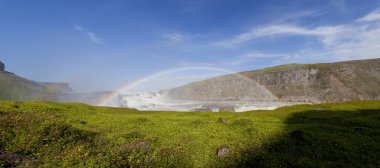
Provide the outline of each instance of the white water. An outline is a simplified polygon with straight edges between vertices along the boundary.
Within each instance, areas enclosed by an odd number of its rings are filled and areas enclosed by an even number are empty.
[[[111,102],[119,107],[123,107],[134,108],[143,111],[199,111],[212,111],[217,112],[221,109],[232,109],[236,112],[241,112],[253,110],[270,110],[275,109],[279,107],[284,106],[296,104],[301,104],[298,102],[293,102],[271,101],[184,101],[172,100],[168,98],[164,95],[157,93],[148,93],[141,92],[137,93],[129,93],[118,96],[117,102]]]

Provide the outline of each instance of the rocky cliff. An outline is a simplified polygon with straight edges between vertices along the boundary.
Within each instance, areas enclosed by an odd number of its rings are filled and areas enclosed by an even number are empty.
[[[180,100],[222,101],[231,100],[269,100],[292,101],[301,101],[314,103],[327,102],[337,102],[353,100],[380,100],[380,59],[372,59],[370,60],[350,61],[333,63],[311,64],[292,64],[279,66],[258,70],[244,72],[212,78],[207,80],[196,82],[180,87],[162,91],[166,95],[170,98]]]
[[[185,100],[208,101],[239,101],[262,100],[277,100],[277,98],[266,89],[264,88],[256,82],[239,74],[234,75],[230,75],[219,77],[212,78],[204,81],[197,82],[191,83],[182,87],[161,91],[162,94],[170,98],[178,100]]]
[[[5,64],[0,61],[0,71],[5,71]]]

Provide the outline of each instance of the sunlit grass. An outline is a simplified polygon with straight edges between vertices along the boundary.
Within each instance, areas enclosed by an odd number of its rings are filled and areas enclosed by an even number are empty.
[[[354,157],[352,161],[366,161],[366,165],[373,165],[377,163],[373,159],[373,154],[379,154],[379,150],[375,151],[379,145],[380,131],[380,101],[361,101],[342,103],[314,105],[299,105],[281,108],[271,111],[264,110],[241,113],[222,112],[218,113],[206,112],[143,112],[131,109],[96,107],[73,103],[26,102],[0,101],[0,149],[3,154],[0,157],[0,166],[20,166],[53,167],[57,166],[94,167],[113,167],[138,166],[153,167],[162,166],[167,167],[174,166],[178,167],[241,166],[258,166],[267,167],[283,165],[307,165],[311,166],[313,162],[319,163],[323,166],[344,164],[339,159],[348,162],[340,155],[336,164],[325,159],[340,154],[353,155],[353,152],[359,152],[360,157]],[[217,150],[221,146],[229,149],[228,155],[224,157],[217,157]],[[368,151],[361,151],[355,148],[354,142],[366,147]],[[319,152],[321,158],[320,162],[316,162],[312,152]],[[335,144],[336,148],[327,146],[330,143]],[[359,135],[358,130],[365,133]],[[294,152],[293,148],[300,148]],[[325,151],[327,149],[334,151]]]

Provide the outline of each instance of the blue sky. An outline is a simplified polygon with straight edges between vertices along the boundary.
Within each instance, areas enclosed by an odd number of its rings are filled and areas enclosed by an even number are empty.
[[[304,63],[327,62],[356,59],[379,58],[380,48],[380,0],[294,0],[290,1],[278,0],[255,1],[251,0],[54,0],[0,0],[0,60],[6,64],[7,70],[36,81],[68,82],[76,91],[90,91],[115,90],[127,84],[153,75],[154,77],[135,89],[138,90],[154,90],[176,86],[188,82],[203,79],[228,72],[249,70],[287,63]],[[156,74],[163,71],[167,72],[173,69],[173,73]],[[174,70],[191,66],[186,71]]]

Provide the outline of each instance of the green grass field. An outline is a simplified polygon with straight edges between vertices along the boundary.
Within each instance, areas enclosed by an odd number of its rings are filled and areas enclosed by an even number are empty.
[[[218,113],[206,112],[142,112],[131,109],[96,107],[81,104],[69,103],[30,102],[0,101],[0,167],[178,167],[380,167],[380,101],[360,101],[335,104],[303,105],[284,107],[271,111],[255,111],[240,113],[222,112]],[[218,156],[218,149],[224,150],[224,155]]]

